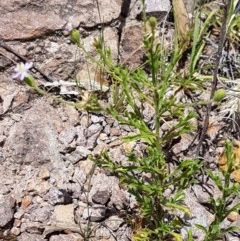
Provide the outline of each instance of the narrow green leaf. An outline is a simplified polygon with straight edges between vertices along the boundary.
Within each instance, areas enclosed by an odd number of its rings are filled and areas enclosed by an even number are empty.
[[[201,230],[206,234],[208,233],[208,231],[204,226],[197,224],[195,224],[196,227]]]

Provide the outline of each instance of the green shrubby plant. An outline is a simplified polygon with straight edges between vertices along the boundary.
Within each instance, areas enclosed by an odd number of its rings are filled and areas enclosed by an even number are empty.
[[[239,227],[235,226],[231,226],[227,228],[222,228],[221,225],[222,223],[232,211],[239,212],[240,208],[240,202],[231,207],[229,207],[232,198],[237,196],[239,192],[239,183],[232,183],[230,177],[233,170],[233,165],[234,157],[232,147],[232,143],[229,141],[227,141],[225,147],[226,145],[227,168],[226,172],[225,170],[221,170],[222,175],[223,179],[219,173],[215,174],[209,170],[207,170],[208,176],[213,180],[215,184],[222,193],[221,197],[215,199],[210,197],[210,202],[212,209],[211,210],[215,217],[213,221],[209,227],[204,227],[200,225],[195,225],[200,229],[204,231],[205,237],[204,241],[211,241],[216,240],[223,237],[225,234],[239,229]]]
[[[143,68],[131,71],[126,67],[114,66],[110,58],[102,53],[101,48],[98,51],[105,65],[105,69],[111,76],[121,87],[126,99],[127,107],[123,113],[119,113],[116,109],[114,105],[110,104],[106,111],[117,119],[120,124],[131,126],[135,128],[136,134],[123,138],[124,141],[138,141],[146,143],[147,146],[144,157],[139,157],[132,153],[127,155],[128,160],[127,165],[115,162],[106,152],[94,159],[99,165],[112,171],[128,187],[128,191],[133,194],[140,205],[141,212],[140,214],[145,224],[139,229],[134,237],[135,240],[165,240],[169,239],[182,240],[179,230],[181,227],[180,217],[174,212],[177,210],[191,217],[189,209],[183,204],[184,198],[184,190],[195,182],[194,176],[200,171],[201,163],[197,160],[183,160],[173,171],[169,173],[167,160],[162,146],[175,138],[194,129],[191,121],[195,117],[194,112],[184,113],[186,106],[177,102],[174,97],[174,93],[167,97],[166,93],[170,86],[175,84],[176,76],[174,73],[181,55],[181,49],[177,47],[174,51],[170,63],[166,62],[161,52],[162,49],[160,43],[155,44],[155,33],[156,19],[151,17],[148,21],[151,30],[144,38],[143,44],[144,44],[147,60]],[[148,103],[154,111],[154,127],[152,128],[145,122],[144,117],[143,110],[140,105],[145,102]],[[160,129],[161,119],[175,120],[175,124],[170,127],[164,134]],[[174,190],[170,195],[166,195],[171,188]],[[142,178],[137,178],[138,174],[143,175]],[[148,70],[151,73],[149,78]]]
[[[181,227],[180,217],[174,211],[178,210],[184,214],[191,216],[189,209],[183,204],[184,198],[184,190],[195,182],[194,177],[200,170],[201,163],[196,160],[183,160],[172,172],[168,173],[168,165],[164,151],[162,147],[170,141],[193,129],[192,120],[195,116],[193,112],[185,113],[185,105],[177,102],[174,96],[174,92],[166,97],[167,90],[176,83],[176,70],[178,62],[181,57],[182,52],[181,48],[177,45],[172,54],[170,63],[167,63],[165,57],[162,53],[162,47],[160,43],[156,43],[156,19],[152,17],[144,22],[148,25],[148,32],[145,34],[143,42],[147,59],[143,67],[135,70],[129,70],[127,67],[117,66],[113,63],[110,50],[104,46],[104,41],[101,37],[94,40],[94,45],[98,52],[101,60],[96,60],[92,58],[81,44],[80,37],[76,30],[71,30],[71,38],[82,50],[88,58],[100,66],[102,70],[109,74],[113,80],[114,84],[118,86],[121,90],[125,99],[125,107],[121,113],[115,103],[110,103],[108,107],[103,110],[117,119],[120,124],[131,126],[135,128],[136,134],[123,138],[125,142],[132,141],[138,141],[146,143],[147,146],[144,157],[139,157],[132,153],[127,155],[128,161],[127,165],[117,163],[105,152],[94,160],[98,163],[98,165],[109,169],[118,176],[123,183],[127,185],[129,192],[133,194],[140,205],[141,212],[140,215],[144,221],[145,225],[138,230],[135,236],[135,240],[166,240],[173,237],[177,240],[182,240],[179,231]],[[141,103],[147,103],[154,111],[154,126],[152,127],[145,121]],[[162,132],[160,129],[161,122],[166,119],[174,120],[175,124],[169,127],[168,131]],[[142,178],[135,178],[140,174],[144,174]],[[173,188],[171,195],[167,194]]]

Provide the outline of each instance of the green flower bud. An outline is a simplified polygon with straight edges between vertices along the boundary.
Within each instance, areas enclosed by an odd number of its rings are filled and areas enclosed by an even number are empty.
[[[78,30],[74,29],[71,31],[71,40],[76,44],[79,46],[80,44],[80,34]]]
[[[31,87],[35,88],[36,86],[35,80],[32,75],[28,74],[28,76],[24,78],[24,82]]]
[[[154,17],[150,17],[149,20],[149,24],[152,30],[154,30],[156,28],[157,24],[157,19]]]
[[[214,95],[213,99],[215,102],[219,102],[223,100],[222,99],[226,96],[226,90],[224,89],[220,89],[216,91]]]

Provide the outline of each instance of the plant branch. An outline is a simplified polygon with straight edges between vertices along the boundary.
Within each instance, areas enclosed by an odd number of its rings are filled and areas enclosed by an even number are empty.
[[[209,118],[211,110],[213,97],[215,92],[217,88],[218,78],[218,73],[221,61],[222,53],[224,47],[225,39],[226,41],[227,25],[227,21],[231,3],[231,1],[230,0],[225,3],[223,15],[222,20],[222,25],[220,33],[220,38],[216,55],[215,67],[213,71],[213,77],[211,87],[210,97],[210,101],[207,105],[207,109],[205,117],[201,134],[199,140],[195,155],[197,157],[199,157],[202,144],[203,141],[206,135],[209,123]]]

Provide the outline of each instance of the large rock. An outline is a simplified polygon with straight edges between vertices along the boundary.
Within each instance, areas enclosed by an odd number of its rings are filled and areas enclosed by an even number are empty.
[[[44,164],[48,164],[52,163],[53,166],[58,167],[62,164],[61,158],[59,154],[56,150],[58,150],[57,133],[57,129],[54,122],[59,122],[61,121],[58,117],[57,111],[52,107],[44,100],[38,100],[31,109],[27,111],[20,122],[16,123],[14,127],[11,129],[10,134],[8,140],[6,144],[9,150],[9,155],[14,163],[24,165],[29,165],[39,167]]]
[[[50,237],[49,241],[84,241],[84,240],[80,235],[76,234],[62,234],[58,235],[54,235]]]
[[[2,228],[6,226],[12,221],[14,213],[15,201],[12,197],[0,197],[0,218],[1,216],[0,223],[0,228]]]
[[[24,241],[28,240],[31,241],[29,240],[40,241],[47,241],[47,239],[44,239],[42,236],[42,235],[30,233],[25,232],[23,233],[18,237],[17,241]]]
[[[169,0],[147,0],[145,1],[146,9],[146,13],[151,15],[151,13],[154,13],[160,15],[163,13],[163,15],[161,16],[167,15],[165,14],[171,10],[171,4]]]
[[[187,222],[189,222],[191,229],[192,227],[193,236],[197,238],[198,241],[203,241],[205,236],[205,234],[202,230],[198,229],[195,225],[196,224],[202,225],[204,227],[208,228],[210,224],[214,219],[214,215],[207,211],[204,206],[197,202],[193,195],[191,194],[189,189],[188,188],[185,192],[186,197],[184,201],[184,202],[189,208],[192,215],[192,218],[187,220]],[[187,236],[187,231],[189,228],[185,226],[181,231],[184,238],[188,237]]]
[[[142,44],[143,32],[142,24],[138,22],[130,22],[124,27],[122,36],[121,47],[121,54],[122,64],[129,66],[131,68],[135,68],[139,66],[142,62],[143,56],[144,56],[144,52]]]
[[[53,219],[55,223],[64,223],[75,224],[74,217],[74,206],[73,204],[69,204],[67,205],[59,205],[55,206],[53,215]]]
[[[95,222],[101,221],[105,218],[106,212],[106,207],[102,205],[93,205],[95,206],[85,208],[83,212],[82,218],[85,219],[89,219],[90,221]]]
[[[30,0],[20,1],[22,0],[12,0],[8,1],[1,1],[0,12],[0,20],[4,28],[0,28],[0,38],[8,40],[19,39],[33,39],[51,34],[63,27],[69,19],[75,26],[79,26],[79,25],[91,27],[100,24],[101,22],[110,22],[119,17],[121,7],[117,0],[113,0],[109,1],[99,0],[99,7],[102,18],[100,21],[98,10],[96,4],[91,0],[82,0],[72,1],[60,0],[40,1],[35,3]]]

